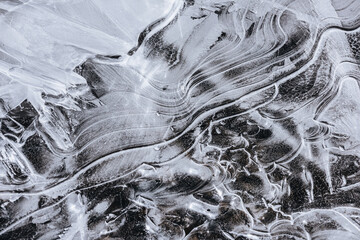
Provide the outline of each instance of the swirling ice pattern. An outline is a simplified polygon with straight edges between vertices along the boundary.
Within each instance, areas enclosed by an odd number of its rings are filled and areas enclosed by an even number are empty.
[[[0,114],[1,120],[0,147],[0,239],[207,239],[297,239],[360,239],[360,90],[359,86],[360,42],[360,0],[247,0],[239,1],[185,0],[179,1],[157,0],[126,1],[110,0],[1,0],[0,5]]]

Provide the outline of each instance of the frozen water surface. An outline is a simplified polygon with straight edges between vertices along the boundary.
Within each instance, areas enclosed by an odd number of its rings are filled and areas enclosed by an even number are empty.
[[[356,0],[238,0],[234,1],[192,0],[0,0],[0,239],[62,239],[66,240],[89,239],[178,239],[197,240],[228,239],[241,240],[360,239],[360,1]]]

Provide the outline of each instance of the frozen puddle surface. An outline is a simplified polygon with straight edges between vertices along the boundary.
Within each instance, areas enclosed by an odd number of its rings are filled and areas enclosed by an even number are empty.
[[[360,239],[360,0],[273,0],[269,1],[155,0],[122,1],[116,0],[2,0],[0,7],[0,239],[60,239],[67,240],[90,239],[176,239],[199,240],[226,239],[241,240]]]

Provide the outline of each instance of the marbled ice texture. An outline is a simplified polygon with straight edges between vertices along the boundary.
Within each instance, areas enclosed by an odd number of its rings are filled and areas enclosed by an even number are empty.
[[[360,239],[360,68],[360,0],[171,0],[0,0],[0,239],[62,239],[66,240],[89,239],[178,239],[197,240],[228,239],[241,240]]]

